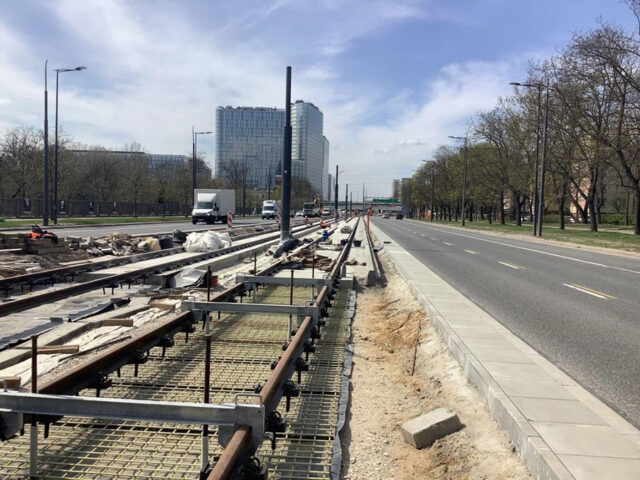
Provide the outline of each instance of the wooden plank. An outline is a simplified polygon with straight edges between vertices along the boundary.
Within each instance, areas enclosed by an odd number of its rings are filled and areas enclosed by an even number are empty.
[[[102,321],[101,326],[105,327],[110,326],[119,326],[132,327],[133,325],[133,319],[131,318],[112,318],[110,319],[106,319]]]
[[[17,376],[13,376],[9,377],[8,376],[6,377],[0,377],[0,387],[4,388],[4,384],[6,381],[6,386],[8,389],[17,390],[20,388],[22,380],[21,377]]]
[[[66,354],[77,353],[79,350],[79,345],[75,344],[76,345],[56,345],[38,346],[38,354]],[[16,348],[20,350],[26,350],[31,348],[24,344],[17,347]]]
[[[77,353],[79,350],[79,345],[54,345],[42,346],[38,347],[38,354],[64,354]]]

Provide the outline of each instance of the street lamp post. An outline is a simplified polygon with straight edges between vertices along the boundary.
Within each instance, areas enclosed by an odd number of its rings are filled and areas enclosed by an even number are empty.
[[[195,190],[197,187],[196,172],[197,174],[197,135],[203,135],[212,134],[212,131],[208,131],[196,132],[194,126],[192,126],[192,145],[193,149],[192,156],[192,204],[195,205]]]
[[[536,88],[538,91],[538,102],[536,116],[536,155],[535,172],[534,199],[533,236],[542,236],[542,223],[544,203],[544,188],[546,155],[548,117],[549,87],[549,80],[547,79],[546,84],[538,83],[527,83],[511,82],[510,85],[527,87],[528,88]],[[542,136],[542,156],[540,168],[539,163],[540,121],[540,117],[542,90],[546,88],[544,112],[544,120]],[[540,180],[538,183],[538,175],[540,169]]]
[[[546,87],[544,117],[543,131],[542,148],[541,168],[540,175],[540,189],[538,201],[538,214],[536,219],[538,224],[538,236],[542,236],[542,227],[544,212],[544,199],[545,177],[546,158],[548,135],[548,118],[549,96],[549,81],[547,78]]]
[[[61,73],[85,70],[87,67],[81,66],[69,69],[55,69],[56,73],[56,90],[55,113],[55,136],[54,159],[54,193],[53,216],[54,225],[58,223],[58,149],[58,97],[59,75]]]
[[[464,144],[463,163],[463,170],[462,193],[462,204],[461,226],[465,227],[465,200],[466,188],[467,160],[468,140],[468,136],[460,137],[452,136],[448,137],[457,140],[463,140]]]
[[[528,88],[537,88],[536,126],[536,138],[534,187],[533,197],[532,220],[533,226],[532,233],[533,237],[537,235],[538,202],[538,190],[539,168],[539,155],[540,133],[540,123],[541,101],[543,84],[537,83],[530,83],[510,82],[510,85],[516,86],[520,86]]]

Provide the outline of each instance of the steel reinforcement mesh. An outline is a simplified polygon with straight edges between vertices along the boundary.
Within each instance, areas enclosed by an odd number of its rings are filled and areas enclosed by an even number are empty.
[[[164,424],[128,421],[114,421],[67,417],[51,425],[49,437],[44,439],[40,428],[38,455],[38,475],[46,479],[197,479],[200,468],[201,427],[197,425]],[[350,289],[338,288],[315,354],[311,354],[309,372],[302,372],[300,397],[291,399],[290,411],[285,413],[285,399],[278,408],[287,422],[287,432],[278,435],[275,451],[266,440],[257,455],[269,466],[270,478],[328,478],[330,468],[348,329],[347,301]],[[214,312],[212,319],[211,403],[230,402],[236,392],[253,392],[256,386],[267,379],[271,372],[271,363],[282,354],[282,344],[286,341],[289,319],[287,315],[241,314],[221,314],[219,320]],[[152,349],[147,363],[139,366],[138,376],[134,377],[134,365],[122,367],[119,377],[112,373],[113,386],[101,392],[104,397],[172,401],[203,402],[205,340],[199,324],[186,343],[184,333],[175,336],[175,346],[167,349],[163,358],[161,348]],[[29,458],[29,424],[24,434],[0,444],[0,479],[28,478]],[[289,303],[290,287],[267,287],[258,289],[257,302]],[[294,303],[301,304],[311,299],[312,291],[306,287],[295,287]],[[214,426],[210,431],[210,458],[221,453]],[[95,390],[84,390],[80,395],[93,397]]]

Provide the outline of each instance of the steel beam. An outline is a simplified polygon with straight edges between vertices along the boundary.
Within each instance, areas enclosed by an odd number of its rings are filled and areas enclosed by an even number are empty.
[[[160,402],[144,400],[101,398],[74,396],[37,394],[22,392],[5,391],[0,393],[0,409],[3,415],[19,415],[25,413],[39,415],[84,417],[117,420],[127,420],[189,424],[216,425],[235,429],[241,426],[250,426],[253,439],[263,441],[265,404],[238,403],[238,394],[234,399],[234,403],[224,404],[214,404],[175,402]],[[241,395],[261,399],[258,395],[246,395]],[[221,439],[223,447],[229,439]]]
[[[261,313],[270,314],[295,315],[299,317],[311,316],[317,322],[319,315],[319,308],[314,305],[294,305],[276,304],[254,303],[211,302],[183,301],[182,308],[192,311],[209,312],[229,312],[236,313],[257,314]]]
[[[241,274],[236,276],[236,283],[242,283],[250,285],[260,284],[261,285],[268,285],[291,286],[291,279],[283,277],[257,276],[243,275]],[[333,282],[333,280],[329,278],[299,278],[294,278],[294,286],[313,286],[320,288],[325,285],[330,286]]]

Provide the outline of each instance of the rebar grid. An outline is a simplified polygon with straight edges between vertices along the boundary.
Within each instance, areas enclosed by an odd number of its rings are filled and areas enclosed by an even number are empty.
[[[49,439],[39,439],[39,472],[42,478],[53,479],[87,478],[100,479],[164,478],[169,479],[197,478],[199,474],[201,430],[199,426],[91,419],[67,417],[51,426]],[[309,372],[301,372],[301,397],[291,399],[289,412],[285,414],[284,399],[278,408],[289,424],[286,433],[278,436],[277,447],[274,452],[266,441],[259,453],[270,468],[270,478],[328,478],[341,384],[342,365],[347,334],[345,309],[348,292],[344,289],[337,289],[326,327],[322,328],[323,338],[317,342],[317,352],[311,355]],[[287,338],[289,315],[234,314],[222,313],[219,320],[215,311],[212,317],[211,403],[230,402],[236,392],[251,392],[271,374],[271,362],[282,354],[282,345]],[[123,366],[119,375],[111,375],[113,386],[100,393],[105,397],[173,401],[202,402],[204,395],[204,340],[203,331],[199,325],[186,343],[184,333],[175,337],[175,346],[167,349],[163,358],[161,347],[150,351],[147,363],[139,366],[137,378],[133,366]],[[29,436],[25,435],[0,444],[0,478],[28,478]],[[289,303],[290,287],[260,287],[256,301],[272,303]],[[311,288],[294,287],[294,303],[305,303],[311,298]],[[221,453],[215,437],[211,441],[210,458]],[[95,390],[83,390],[81,395],[94,396]],[[215,436],[216,428],[210,428],[210,434]]]

